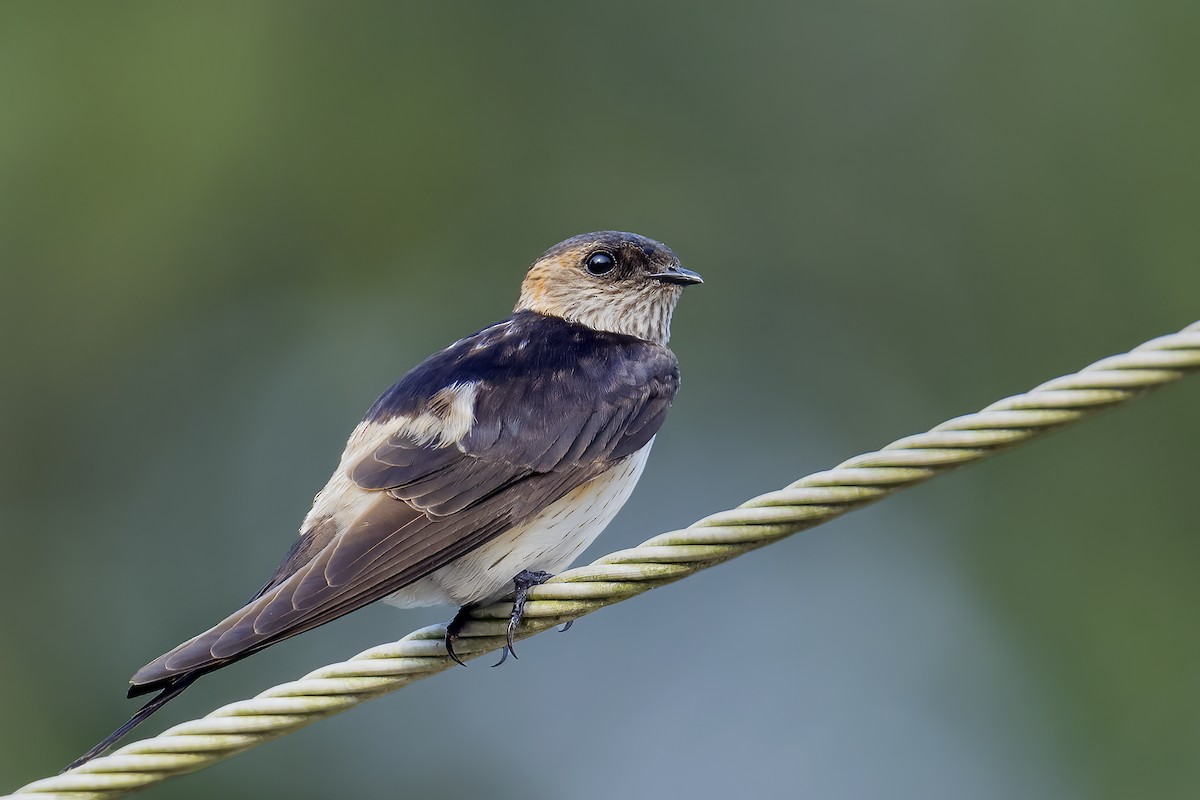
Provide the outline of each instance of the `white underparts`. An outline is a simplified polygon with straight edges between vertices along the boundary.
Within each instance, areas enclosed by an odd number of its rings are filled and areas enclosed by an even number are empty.
[[[400,607],[452,604],[463,605],[497,599],[511,591],[513,578],[523,570],[558,572],[570,565],[602,532],[628,499],[640,477],[653,443],[652,439],[643,448],[609,470],[556,501],[535,517],[390,596],[384,602]]]

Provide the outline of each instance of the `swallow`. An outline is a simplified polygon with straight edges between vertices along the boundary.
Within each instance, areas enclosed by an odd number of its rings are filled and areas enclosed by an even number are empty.
[[[574,236],[548,249],[527,271],[512,315],[460,340],[423,361],[379,397],[350,436],[338,466],[306,516],[297,539],[265,585],[238,611],[138,670],[130,681],[129,698],[157,692],[132,718],[67,768],[75,767],[100,754],[202,676],[379,600],[401,607],[456,605],[460,609],[446,631],[447,656],[461,663],[452,646],[471,609],[514,596],[504,657],[510,653],[528,590],[569,565],[602,532],[631,494],[680,384],[678,361],[668,346],[672,314],[685,286],[704,282],[665,245],[634,233],[607,231]]]

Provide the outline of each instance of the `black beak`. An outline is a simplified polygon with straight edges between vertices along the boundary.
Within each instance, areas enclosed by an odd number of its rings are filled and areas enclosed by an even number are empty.
[[[668,283],[680,285],[685,285],[701,284],[704,282],[702,277],[696,272],[685,268],[681,266],[672,266],[660,272],[650,274],[649,277]]]

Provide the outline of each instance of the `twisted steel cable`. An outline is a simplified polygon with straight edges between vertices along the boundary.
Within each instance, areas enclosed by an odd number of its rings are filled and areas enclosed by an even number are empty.
[[[1043,383],[1029,392],[1002,399],[978,412],[943,422],[926,433],[905,437],[877,451],[852,458],[830,470],[809,475],[783,489],[755,497],[732,510],[710,515],[685,529],[661,534],[633,548],[612,553],[586,566],[566,571],[532,591],[518,636],[524,638],[784,538],[964,464],[969,464],[1124,402],[1200,369],[1200,325],[1198,321],[1180,332],[1149,341],[1127,353],[1103,359],[1078,372]],[[197,770],[453,666],[443,644],[444,625],[431,626],[266,691],[251,699],[226,705],[199,719],[180,724],[151,739],[136,742],[60,775],[30,783],[6,798],[40,800],[50,797],[107,800]],[[502,602],[476,611],[455,648],[464,659],[477,657],[503,646],[511,605]]]

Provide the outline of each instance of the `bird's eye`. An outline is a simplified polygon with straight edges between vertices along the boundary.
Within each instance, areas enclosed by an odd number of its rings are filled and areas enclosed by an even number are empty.
[[[616,262],[614,258],[610,253],[603,251],[597,251],[589,256],[585,262],[585,266],[588,272],[597,276],[604,275],[612,271],[616,267]]]

